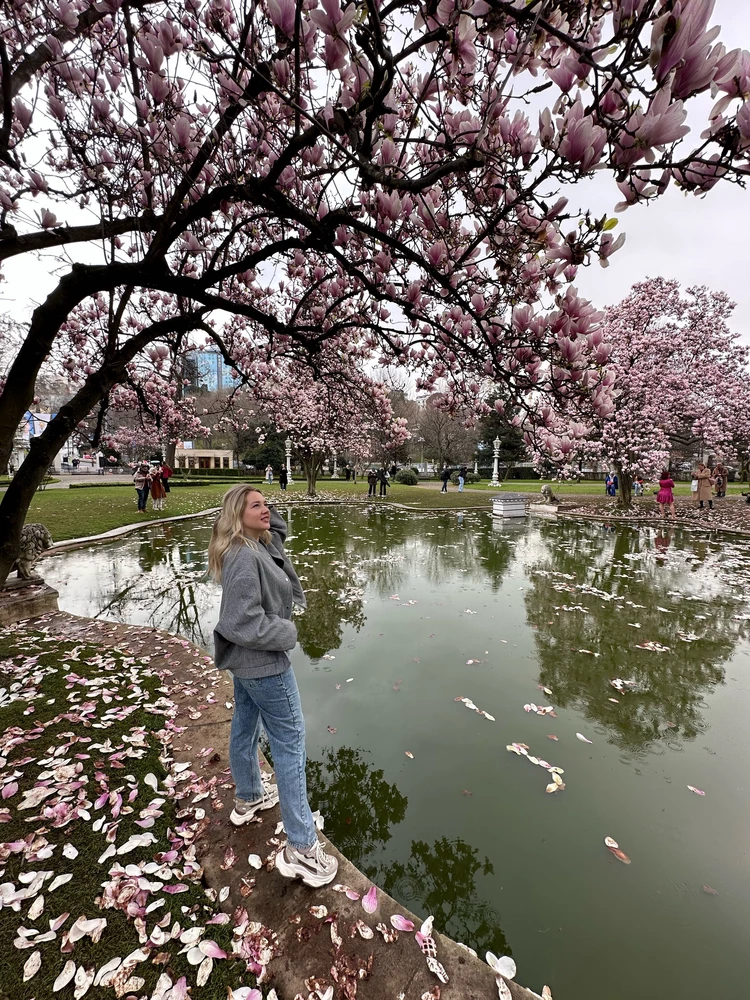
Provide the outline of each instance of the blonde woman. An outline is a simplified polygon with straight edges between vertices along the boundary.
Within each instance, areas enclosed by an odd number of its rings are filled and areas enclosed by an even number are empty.
[[[257,813],[279,803],[288,843],[276,855],[276,867],[283,876],[301,879],[314,888],[330,883],[337,875],[338,861],[323,850],[307,798],[305,728],[299,693],[288,653],[296,645],[297,633],[291,618],[293,604],[306,605],[305,596],[296,573],[283,548],[288,527],[276,510],[268,507],[261,492],[244,483],[229,490],[213,530],[208,552],[209,572],[222,586],[221,614],[214,633],[216,666],[233,674],[235,705],[230,737],[230,765],[236,788],[235,804],[229,820],[237,827],[253,820]],[[258,747],[261,725],[265,728],[273,757],[277,784],[264,787],[258,762]]]

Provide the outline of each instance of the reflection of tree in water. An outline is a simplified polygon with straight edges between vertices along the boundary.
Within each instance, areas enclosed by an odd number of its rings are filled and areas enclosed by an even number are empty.
[[[528,620],[536,629],[536,642],[540,663],[540,682],[552,690],[551,703],[561,707],[574,707],[609,728],[617,745],[633,748],[653,739],[694,738],[703,728],[700,700],[725,678],[721,663],[731,655],[741,632],[740,623],[731,619],[738,609],[734,599],[711,595],[710,603],[670,597],[669,591],[685,590],[686,577],[692,573],[715,574],[718,570],[712,545],[700,541],[691,553],[673,549],[670,563],[665,561],[663,540],[652,548],[650,536],[625,526],[613,532],[562,523],[539,528],[540,551],[534,551],[533,587],[526,592]],[[608,683],[615,677],[637,681],[639,692],[619,694]],[[669,647],[671,652],[655,652],[634,647],[650,640]],[[699,634],[699,640],[685,643],[676,633]],[[613,599],[586,592],[587,586],[612,595]],[[703,621],[695,616],[704,612],[710,616]],[[597,658],[581,649],[601,654]],[[607,700],[615,696],[620,704]]]
[[[396,784],[389,784],[384,778],[382,770],[374,768],[362,758],[362,750],[346,747],[325,749],[322,761],[308,761],[307,774],[309,796],[313,809],[319,809],[325,818],[325,832],[341,852],[372,878],[377,869],[372,866],[372,853],[384,846],[391,837],[391,826],[402,822],[405,816],[408,799],[398,791]]]
[[[318,511],[292,512],[282,511],[294,530],[287,547],[306,593],[307,609],[300,615],[295,617],[299,642],[305,654],[312,658],[319,658],[330,650],[338,649],[342,643],[344,625],[351,625],[358,631],[367,622],[363,611],[362,590],[363,582],[356,571],[347,532],[338,519],[333,517],[321,518]]]
[[[325,749],[322,761],[308,761],[307,770],[309,799],[314,809],[319,809],[325,818],[325,834],[358,868],[395,898],[423,915],[434,914],[437,929],[481,951],[489,949],[500,954],[509,954],[497,913],[477,897],[476,879],[494,874],[488,858],[481,860],[476,851],[459,838],[452,840],[442,838],[430,846],[422,842],[412,842],[411,856],[406,863],[379,864],[376,855],[391,838],[391,828],[405,819],[408,799],[384,779],[382,770],[376,769],[364,759],[361,750],[343,747],[336,750]]]
[[[204,585],[206,562],[206,548],[200,544],[196,546],[193,537],[174,532],[169,524],[152,529],[148,536],[141,539],[138,549],[138,559],[141,575],[110,595],[108,600],[99,608],[97,616],[112,617],[125,621],[132,619],[132,607],[142,607],[147,611],[149,624],[184,636],[205,647],[208,641],[202,625],[213,605],[213,595],[210,588]]]
[[[482,861],[477,851],[460,838],[449,839],[444,837],[430,845],[421,841],[412,841],[410,858],[405,864],[395,862],[383,868],[377,876],[378,882],[385,891],[421,915],[434,914],[436,928],[454,939],[470,946],[482,955],[488,950],[496,954],[512,954],[499,923],[499,916],[493,908],[478,897],[477,878],[494,874],[493,866],[486,857]]]

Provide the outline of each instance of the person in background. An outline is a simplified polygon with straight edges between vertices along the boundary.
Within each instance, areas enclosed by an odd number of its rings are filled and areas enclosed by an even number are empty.
[[[635,496],[642,496],[644,491],[644,481],[642,476],[636,475],[633,482],[633,492]]]
[[[279,474],[279,485],[281,490],[286,491],[288,483],[288,474],[286,468],[282,467]]]
[[[278,511],[268,507],[262,493],[246,483],[232,487],[224,497],[221,513],[214,525],[208,551],[209,573],[222,587],[220,614],[214,633],[215,663],[220,670],[227,670],[234,684],[234,707],[229,746],[230,766],[236,789],[230,822],[237,827],[256,821],[257,814],[279,804],[287,840],[275,855],[275,868],[285,878],[301,878],[309,886],[320,887],[335,880],[339,862],[325,851],[318,834],[307,796],[306,773],[305,724],[299,692],[289,655],[297,643],[297,629],[291,618],[294,604],[304,608],[307,602],[299,578],[283,547],[288,527]],[[277,784],[264,784],[258,761],[258,744],[262,727],[267,732]]]
[[[141,463],[137,468],[133,478],[133,482],[137,493],[138,513],[145,513],[147,500],[149,491],[149,468],[147,463]]]
[[[458,491],[461,492],[463,491],[465,482],[466,469],[463,465],[459,470],[458,475]]]
[[[693,477],[697,480],[698,485],[696,493],[699,509],[704,509],[704,501],[708,501],[709,509],[713,509],[712,491],[711,490],[712,483],[710,471],[702,461],[699,465]]]
[[[381,468],[377,474],[377,480],[380,485],[380,497],[384,497],[387,496],[387,491],[390,477],[388,472],[385,468]]]
[[[265,474],[266,482],[270,485],[273,481],[273,469],[270,463],[265,467]]]
[[[619,486],[619,482],[616,473],[610,472],[607,477],[606,482],[606,491],[608,496],[615,497]]]
[[[351,475],[351,470],[349,465],[348,462],[345,466],[345,479],[347,482],[350,481]]]
[[[354,483],[356,483],[356,465],[352,463],[351,470],[351,478]]]
[[[717,498],[722,498],[726,496],[727,483],[728,479],[728,471],[720,460],[713,470],[712,474],[714,481],[715,494]]]
[[[445,463],[441,472],[440,477],[442,481],[442,485],[441,492],[448,492],[448,483],[451,475],[450,470]]]
[[[169,480],[173,474],[173,470],[165,461],[161,466],[161,477],[164,488],[166,494],[171,493],[170,489]]]
[[[656,501],[660,505],[662,519],[666,518],[667,507],[669,507],[672,519],[675,520],[675,508],[673,490],[675,485],[667,469],[663,469],[660,476],[659,485],[659,490],[656,497]]]
[[[149,472],[149,482],[153,509],[157,511],[163,510],[165,501],[166,493],[161,475],[161,466],[157,465]]]
[[[368,488],[368,496],[376,497],[376,489],[378,481],[378,476],[374,469],[370,469],[367,474]]]

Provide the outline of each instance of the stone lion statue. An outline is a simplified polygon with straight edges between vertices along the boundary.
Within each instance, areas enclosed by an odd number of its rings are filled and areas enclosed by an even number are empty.
[[[20,553],[12,568],[17,570],[17,577],[23,579],[29,579],[33,577],[33,569],[44,551],[52,546],[53,540],[49,530],[41,523],[31,523],[24,526],[21,532]]]
[[[540,502],[547,504],[559,503],[560,502],[549,484],[543,484],[540,491],[542,500]]]

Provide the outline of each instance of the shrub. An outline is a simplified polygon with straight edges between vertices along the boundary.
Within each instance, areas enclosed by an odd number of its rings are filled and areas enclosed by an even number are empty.
[[[480,476],[472,472],[467,472],[465,476],[465,483],[474,483],[482,481]],[[457,471],[451,474],[451,481],[454,485],[458,485],[459,475]]]
[[[415,486],[418,485],[418,476],[412,469],[408,468],[409,469],[403,469],[396,474],[395,481],[403,485]]]
[[[413,466],[409,468],[419,477],[420,473],[420,470],[416,467]]]

